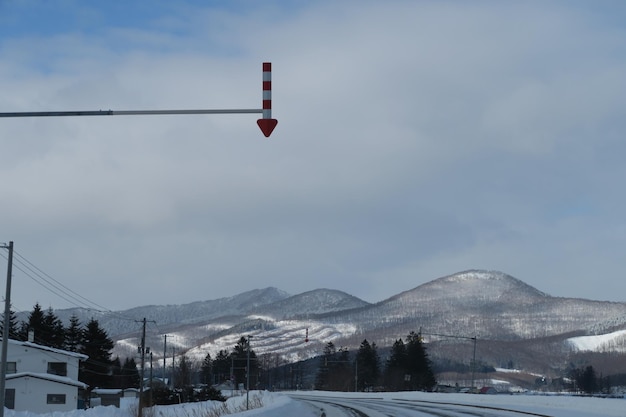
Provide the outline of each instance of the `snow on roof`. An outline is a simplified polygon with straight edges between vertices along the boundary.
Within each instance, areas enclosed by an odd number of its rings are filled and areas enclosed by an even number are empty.
[[[117,395],[123,392],[124,391],[120,388],[114,389],[108,388],[110,389],[100,388],[96,388],[91,391],[92,394],[103,395]]]
[[[29,347],[45,351],[52,352],[64,355],[70,357],[74,357],[80,360],[86,360],[89,358],[88,355],[83,354],[50,347],[37,344],[30,342],[20,341],[12,339],[8,339],[8,342],[11,344]]]
[[[87,388],[87,384],[72,379],[67,377],[44,373],[26,372],[21,372],[17,373],[11,374],[6,375],[6,380],[18,379],[28,377],[40,379],[63,384],[75,386],[82,388]]]

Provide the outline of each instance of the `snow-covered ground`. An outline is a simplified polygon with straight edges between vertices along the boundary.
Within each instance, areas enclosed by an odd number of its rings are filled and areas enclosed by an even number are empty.
[[[579,351],[614,352],[626,352],[626,329],[614,332],[600,335],[582,336],[574,337],[567,339],[568,344],[574,349]]]
[[[363,393],[336,393],[299,391],[297,395],[316,396],[333,396],[351,398],[360,397],[367,398],[368,396],[386,399],[420,400],[461,404],[473,404],[507,408],[556,417],[621,417],[625,415],[626,399],[611,399],[567,396],[563,395],[485,395],[463,394],[447,394],[412,392],[367,394]],[[244,417],[319,417],[319,412],[304,402],[294,400],[283,393],[251,392],[249,399],[251,405],[258,397],[262,402],[264,407],[230,414]],[[210,411],[223,405],[219,402],[203,402],[168,406],[157,406],[153,410],[147,409],[144,413],[144,417],[212,417],[217,416]],[[108,406],[63,413],[44,414],[53,417],[133,417],[136,409],[132,406],[119,408]],[[245,410],[246,395],[232,398],[226,403],[231,410]],[[5,409],[5,417],[39,417],[43,415]]]

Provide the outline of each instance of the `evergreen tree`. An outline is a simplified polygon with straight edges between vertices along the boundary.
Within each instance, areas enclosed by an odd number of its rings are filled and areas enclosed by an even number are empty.
[[[571,372],[571,376],[574,380],[579,390],[588,394],[591,394],[598,391],[598,380],[593,366],[588,366],[583,369],[575,369]]]
[[[335,360],[331,362],[330,371],[330,390],[347,392],[355,390],[355,369],[353,369],[354,364],[350,359],[350,355],[348,349],[342,346],[335,355]]]
[[[81,348],[82,338],[82,330],[80,321],[76,315],[72,315],[70,319],[69,325],[65,332],[65,338],[64,349],[73,352],[79,352]]]
[[[356,365],[358,381],[358,390],[363,391],[376,385],[380,376],[380,361],[375,343],[370,344],[365,338],[360,346],[356,356]]]
[[[9,318],[9,327],[8,331],[9,339],[20,340],[21,338],[18,324],[16,314],[12,309],[10,309]],[[0,332],[4,338],[4,314],[3,312],[0,324]]]
[[[598,381],[595,370],[592,366],[587,366],[583,374],[582,385],[583,391],[590,394],[597,392],[598,388]]]
[[[385,384],[387,388],[392,391],[405,390],[405,385],[406,365],[408,361],[406,347],[402,339],[397,339],[392,346],[390,356],[386,363],[384,375]]]
[[[141,378],[134,358],[126,358],[123,365],[122,365],[119,357],[115,357],[112,361],[110,367],[110,371],[113,375],[110,385],[111,387],[124,389],[131,388],[140,388],[140,384]]]
[[[233,357],[234,368],[233,372],[237,383],[246,383],[248,379],[247,372],[249,372],[249,380],[252,388],[255,386],[259,376],[259,367],[255,352],[250,347],[248,341],[249,340],[242,336],[235,346],[232,353]],[[248,350],[249,352],[249,358],[250,370],[247,369],[248,359]]]
[[[431,390],[436,384],[436,379],[432,370],[432,366],[422,342],[421,336],[412,331],[407,337],[406,345],[401,339],[397,340],[392,347],[391,354],[386,366],[385,375],[385,382],[389,390]]]
[[[34,343],[44,344],[41,336],[43,332],[43,328],[44,318],[45,315],[39,303],[36,303],[32,310],[29,314],[28,321],[23,323],[20,331],[21,339],[25,341],[28,340],[30,332],[33,332],[34,338]]]
[[[19,327],[16,340],[25,341],[29,340],[28,339],[28,332],[29,326],[27,321],[21,321],[19,325]]]
[[[228,352],[224,350],[220,350],[217,355],[212,364],[213,366],[214,383],[220,383],[231,379],[231,358]]]
[[[321,359],[321,363],[316,376],[315,383],[315,388],[318,390],[329,390],[329,365],[331,364],[333,359],[336,352],[336,349],[333,342],[329,342],[325,345]]]
[[[316,376],[315,387],[319,390],[346,391],[352,391],[354,388],[354,379],[355,375],[352,363],[348,349],[342,347],[337,350],[335,346],[332,342],[328,342],[324,348],[321,365]]]
[[[174,374],[175,375],[174,382],[174,388],[184,388],[192,386],[192,376],[194,367],[192,362],[185,354],[179,357],[177,366],[176,366]]]
[[[111,353],[115,343],[110,339],[105,331],[100,326],[97,320],[92,318],[87,324],[83,330],[82,334],[83,338],[81,345],[80,353],[86,354],[89,358],[84,361],[79,373],[79,380],[89,385],[92,389],[96,387],[105,388],[109,388],[112,383],[111,364],[112,366]]]
[[[212,382],[212,361],[210,353],[207,353],[202,363],[201,368],[202,382],[205,384],[211,384]]]
[[[135,360],[131,357],[132,358],[126,358],[123,365],[121,369],[122,371],[121,373],[123,378],[121,388],[140,388],[141,377]]]
[[[109,369],[112,375],[112,379],[109,384],[112,387],[118,388],[123,387],[123,379],[121,363],[119,356],[116,356],[111,362]]]
[[[436,379],[432,369],[432,365],[422,341],[421,335],[411,332],[407,337],[406,351],[408,360],[406,369],[409,376],[409,390],[430,390],[436,386]]]
[[[40,343],[55,348],[61,349],[64,347],[65,339],[65,329],[60,319],[56,315],[51,306],[46,312],[44,316],[44,321],[42,331],[40,338],[41,339]]]

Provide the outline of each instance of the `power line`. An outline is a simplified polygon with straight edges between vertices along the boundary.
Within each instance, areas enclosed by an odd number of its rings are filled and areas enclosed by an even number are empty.
[[[116,317],[122,320],[135,321],[135,318],[126,317],[87,298],[79,294],[51,276],[35,265],[21,254],[16,253],[16,258],[14,263],[14,267],[43,288],[67,302],[71,305],[85,310],[103,313],[107,313]],[[7,259],[5,255],[0,252],[0,256]]]
[[[56,288],[60,290],[63,289],[72,294],[73,294],[72,298],[78,301],[83,300],[87,303],[97,307],[102,310],[110,310],[81,295],[76,292],[51,276],[43,271],[23,256],[18,252],[15,252],[19,263],[22,263],[26,266],[32,271],[36,271],[38,276],[48,282]],[[55,286],[53,283],[59,284]]]
[[[14,264],[14,268],[22,272],[22,273],[47,290],[52,293],[73,305],[79,307],[84,307],[82,306],[77,306],[74,301],[60,293],[56,290],[45,284],[40,281],[28,272],[28,267],[24,268],[16,261]]]

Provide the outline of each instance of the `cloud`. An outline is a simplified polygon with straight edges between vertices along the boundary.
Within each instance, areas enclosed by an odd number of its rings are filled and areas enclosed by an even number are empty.
[[[470,268],[500,269],[552,294],[617,299],[613,282],[622,262],[613,249],[624,243],[619,233],[624,199],[617,191],[623,173],[622,155],[624,64],[623,29],[568,3],[484,4],[401,2],[318,2],[287,9],[275,2],[266,8],[218,10],[187,5],[173,14],[158,14],[134,27],[130,21],[85,32],[68,30],[42,38],[18,36],[4,40],[0,49],[0,106],[7,111],[84,109],[217,108],[254,108],[260,105],[261,61],[273,61],[274,115],[280,122],[270,140],[263,138],[255,124],[256,115],[68,118],[2,120],[0,164],[0,191],[6,202],[2,231],[22,252],[50,273],[114,309],[142,304],[190,302],[272,285],[294,293],[321,287],[337,288],[374,302],[434,278]],[[586,283],[594,272],[608,289],[606,293]],[[29,308],[33,297],[21,295],[22,308]],[[578,283],[559,293],[571,279]]]

